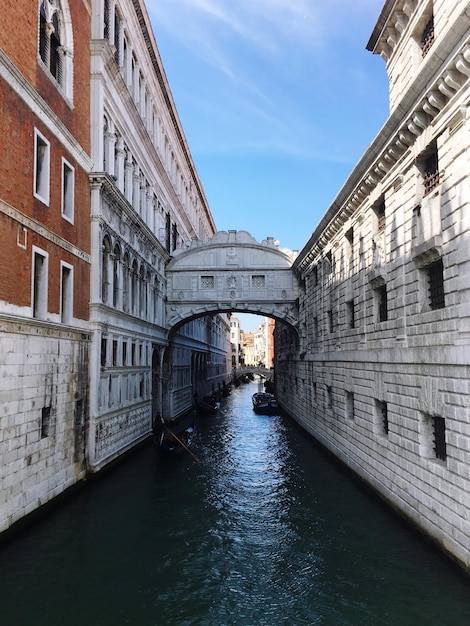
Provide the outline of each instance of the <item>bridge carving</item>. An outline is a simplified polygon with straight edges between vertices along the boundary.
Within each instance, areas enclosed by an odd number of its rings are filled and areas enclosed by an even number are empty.
[[[271,236],[260,244],[246,231],[218,231],[209,241],[203,244],[198,240],[193,240],[190,246],[175,250],[166,268],[167,282],[167,301],[166,305],[167,323],[170,330],[190,320],[205,314],[220,312],[244,312],[258,314],[280,320],[296,329],[298,325],[298,284],[292,266],[296,253],[278,246]]]

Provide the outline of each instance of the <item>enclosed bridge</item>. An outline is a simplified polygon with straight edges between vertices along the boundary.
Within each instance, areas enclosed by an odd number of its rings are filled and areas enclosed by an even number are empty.
[[[263,315],[282,321],[297,330],[298,324],[298,283],[291,266],[297,253],[279,247],[271,236],[259,244],[247,231],[230,230],[217,232],[206,244],[194,239],[188,247],[175,250],[166,270],[167,280],[167,323],[170,331],[193,318],[216,312],[244,312]]]

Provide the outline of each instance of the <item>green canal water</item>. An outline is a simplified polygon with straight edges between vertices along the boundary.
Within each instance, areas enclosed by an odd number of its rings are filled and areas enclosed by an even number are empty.
[[[236,389],[224,402],[219,416],[198,418],[193,450],[200,462],[186,454],[176,458],[162,458],[149,445],[98,480],[94,480],[0,550],[0,626],[170,626],[191,625],[230,626],[322,625],[327,626],[467,626],[470,622],[470,579],[335,465],[285,417],[254,415],[250,397],[257,389],[256,382]]]

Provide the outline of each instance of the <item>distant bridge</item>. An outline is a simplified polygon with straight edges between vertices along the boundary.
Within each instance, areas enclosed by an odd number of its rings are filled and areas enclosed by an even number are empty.
[[[280,249],[271,236],[260,244],[248,232],[231,230],[218,232],[204,245],[198,240],[193,240],[190,246],[175,250],[166,270],[167,282],[167,301],[166,305],[167,321],[170,330],[202,315],[220,312],[243,312],[257,314],[280,320],[297,330],[298,326],[298,283],[292,267],[296,254],[286,249]]]

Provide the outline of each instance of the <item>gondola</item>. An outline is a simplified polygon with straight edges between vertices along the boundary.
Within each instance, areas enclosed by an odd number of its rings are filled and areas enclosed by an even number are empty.
[[[171,429],[163,422],[163,426],[160,438],[159,445],[160,450],[164,453],[172,454],[176,454],[188,451],[193,439],[195,430],[194,427],[194,422],[189,423],[183,428],[179,430]]]

